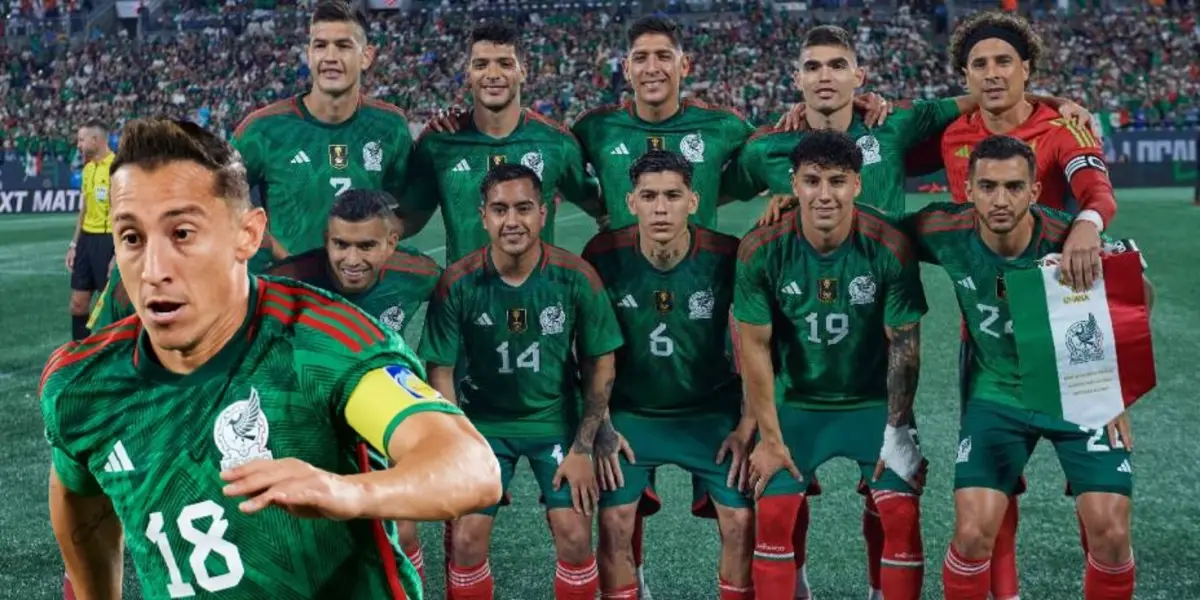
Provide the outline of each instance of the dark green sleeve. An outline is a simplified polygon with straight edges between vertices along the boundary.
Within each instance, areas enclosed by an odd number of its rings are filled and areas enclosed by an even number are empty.
[[[556,188],[563,196],[565,200],[573,204],[580,205],[587,203],[594,198],[595,187],[589,184],[581,145],[573,135],[564,134],[561,143],[561,157],[564,162],[562,172],[556,184]]]
[[[432,212],[440,206],[440,196],[431,148],[432,144],[430,137],[422,136],[413,149],[408,162],[403,195],[400,200],[401,209],[420,212]]]
[[[265,184],[265,149],[259,132],[261,121],[256,121],[236,132],[231,143],[241,156],[247,171],[247,180],[251,188]]]
[[[889,117],[888,123],[900,116],[896,125],[896,131],[902,142],[905,152],[914,148],[927,139],[938,135],[961,115],[955,98],[945,98],[932,101],[922,101],[914,103],[911,109],[903,110],[899,114]]]
[[[583,356],[594,358],[613,352],[623,345],[623,338],[607,292],[600,283],[600,277],[590,265],[582,265],[589,273],[580,273],[576,291],[575,303],[578,311],[575,321],[576,325],[576,341],[579,353]]]
[[[394,150],[392,154],[392,159],[386,167],[382,180],[382,189],[390,194],[399,201],[405,196],[408,183],[407,174],[410,159],[413,149],[413,142],[406,119],[399,118],[395,126],[397,130]]]
[[[924,224],[930,216],[929,208],[927,207],[904,216],[899,223],[901,229],[912,244],[918,261],[940,266],[940,261],[935,251],[933,237],[924,233]]]
[[[87,467],[86,460],[68,449],[61,433],[58,405],[59,397],[68,380],[69,374],[51,372],[43,375],[45,382],[40,389],[40,400],[45,428],[45,436],[51,448],[51,457],[55,473],[62,484],[73,493],[81,495],[95,495],[103,492],[94,476]],[[52,369],[55,362],[52,358],[46,369]]]
[[[454,366],[457,362],[461,346],[459,303],[458,295],[461,291],[461,286],[453,286],[445,285],[438,288],[431,297],[427,310],[423,333],[418,353],[422,360],[441,366]]]
[[[910,254],[906,259],[901,259],[889,251],[883,250],[880,255],[883,264],[881,269],[884,276],[884,324],[890,327],[899,327],[917,322],[927,312],[928,308],[920,276],[919,262]]]
[[[733,160],[726,168],[722,175],[721,187],[723,196],[743,200],[752,198],[769,189],[769,183],[765,171],[769,167],[765,150],[767,145],[767,137],[761,137],[747,141],[736,154]]]
[[[766,250],[761,247],[754,252],[742,257],[740,251],[737,263],[734,292],[733,313],[736,320],[753,325],[765,326],[772,324],[772,306],[768,280],[762,263]]]

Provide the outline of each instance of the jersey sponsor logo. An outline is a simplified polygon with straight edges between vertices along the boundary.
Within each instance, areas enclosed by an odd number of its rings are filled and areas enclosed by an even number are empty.
[[[401,306],[397,305],[387,309],[379,316],[379,320],[385,325],[397,332],[401,330],[403,326],[405,318],[405,313]]]
[[[698,163],[704,162],[704,156],[705,144],[700,133],[692,133],[683,137],[680,142],[680,150],[683,155],[689,162]]]
[[[797,282],[793,280],[781,288],[781,293],[788,295],[796,296],[800,296],[804,293],[801,287]]]
[[[370,141],[363,146],[363,161],[365,170],[377,172],[382,171],[383,153],[380,142],[376,141]]]
[[[856,277],[850,282],[849,287],[850,301],[852,305],[860,305],[871,304],[875,302],[877,288],[876,283],[872,275],[869,274]]]
[[[494,322],[487,313],[481,313],[478,318],[474,322],[475,324],[482,327],[489,327],[493,326]]]
[[[646,140],[647,144],[647,151],[665,150],[665,139],[660,136],[648,136]]]
[[[507,162],[507,159],[505,155],[490,155],[488,165],[489,163],[489,170]]]
[[[118,440],[106,460],[104,471],[110,473],[115,473],[130,472],[134,470],[134,466],[130,459],[122,441]]]
[[[408,367],[404,365],[390,365],[383,368],[385,372],[395,384],[416,400],[434,400],[443,398],[440,394],[420,378]]]
[[[332,144],[328,146],[329,158],[329,162],[332,167],[336,169],[345,169],[348,165],[348,147],[343,144]]]
[[[539,316],[539,322],[541,329],[543,335],[550,335],[561,334],[564,330],[566,318],[565,310],[561,304],[557,304],[545,308]]]
[[[632,294],[628,294],[616,303],[618,307],[635,309],[638,308],[638,305]]]
[[[1068,162],[1064,168],[1065,177],[1069,181],[1081,170],[1089,168],[1098,170],[1103,173],[1109,172],[1102,157],[1092,154],[1087,154],[1076,157]]]
[[[610,155],[621,156],[631,155],[626,145],[622,141],[618,146],[614,148],[610,151]]]
[[[879,141],[872,135],[869,134],[857,139],[856,144],[862,153],[863,157],[863,164],[868,165],[881,162],[881,150]]]
[[[970,435],[960,441],[957,451],[956,464],[960,464],[969,462],[970,455],[972,447],[972,441]]]
[[[820,278],[818,284],[818,299],[824,303],[833,303],[837,298],[837,278]]]
[[[689,319],[695,320],[708,319],[712,318],[715,302],[714,296],[711,290],[702,290],[694,293],[689,297],[688,305],[689,313]]]
[[[308,155],[303,150],[299,150],[293,157],[290,161],[290,164],[310,164],[311,161]]]
[[[527,329],[528,325],[527,318],[527,312],[525,308],[512,308],[507,311],[507,323],[509,331],[513,333],[524,333]]]
[[[1091,362],[1103,360],[1104,356],[1104,337],[1093,314],[1089,313],[1088,319],[1078,321],[1069,326],[1065,338],[1065,344],[1069,354],[1069,360],[1072,365],[1085,364]]]
[[[664,315],[670,313],[673,309],[673,295],[670,291],[664,290],[657,290],[654,292],[655,308],[659,313]]]
[[[465,158],[459,161],[452,170],[452,172],[467,172],[472,171],[468,162]]]
[[[228,470],[255,459],[270,459],[274,457],[267,447],[269,432],[268,420],[262,412],[260,394],[251,386],[249,398],[235,402],[224,409],[217,417],[214,424],[214,441],[222,456],[221,463],[222,470]]]
[[[543,178],[544,162],[541,152],[530,152],[523,155],[520,161],[521,164],[535,172],[539,179]]]

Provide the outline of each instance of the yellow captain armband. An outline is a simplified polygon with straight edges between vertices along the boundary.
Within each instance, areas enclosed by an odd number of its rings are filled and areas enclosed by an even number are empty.
[[[460,414],[460,411],[407,367],[402,365],[390,365],[367,372],[351,393],[344,412],[347,423],[361,436],[377,450],[391,458],[387,449],[391,434],[403,420],[413,413],[431,411]]]

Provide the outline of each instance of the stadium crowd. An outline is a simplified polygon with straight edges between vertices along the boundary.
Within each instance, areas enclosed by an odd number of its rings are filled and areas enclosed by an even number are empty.
[[[30,155],[70,158],[74,127],[91,117],[118,126],[127,119],[155,114],[187,116],[228,135],[240,119],[256,107],[307,88],[309,71],[304,62],[306,17],[294,7],[270,11],[232,6],[219,14],[191,9],[156,25],[172,32],[138,41],[123,32],[62,53],[0,49],[5,69],[0,78],[2,141],[5,157]],[[1120,12],[1035,13],[1034,17],[1049,50],[1031,91],[1072,98],[1101,113],[1106,127],[1195,127],[1200,116],[1200,27],[1192,11],[1149,8]],[[791,77],[801,38],[811,21],[757,7],[692,26],[686,48],[697,57],[685,92],[712,103],[736,107],[756,123],[770,122],[798,96]],[[529,77],[524,100],[543,114],[568,122],[586,108],[616,100],[625,89],[620,67],[623,26],[621,16],[603,12],[520,15],[529,53]],[[472,20],[455,11],[426,14],[379,13],[373,16],[372,37],[380,50],[369,80],[370,93],[405,108],[416,127],[439,108],[463,97],[462,44]],[[884,19],[866,11],[842,24],[856,30],[860,54],[869,70],[868,87],[886,97],[918,99],[960,93],[929,18],[903,7]]]

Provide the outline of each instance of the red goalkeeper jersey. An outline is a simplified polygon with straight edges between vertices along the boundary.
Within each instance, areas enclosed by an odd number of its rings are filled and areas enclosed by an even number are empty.
[[[1052,208],[1075,214],[1082,210],[1095,210],[1107,227],[1116,213],[1116,204],[1101,147],[1097,138],[1084,128],[1076,126],[1045,104],[1035,103],[1033,112],[1025,122],[1008,134],[1025,142],[1033,148],[1037,157],[1037,180],[1042,184],[1038,202]],[[955,202],[966,202],[966,188],[970,153],[976,144],[993,134],[986,128],[979,110],[960,117],[947,128],[942,138],[941,152],[952,197]]]

